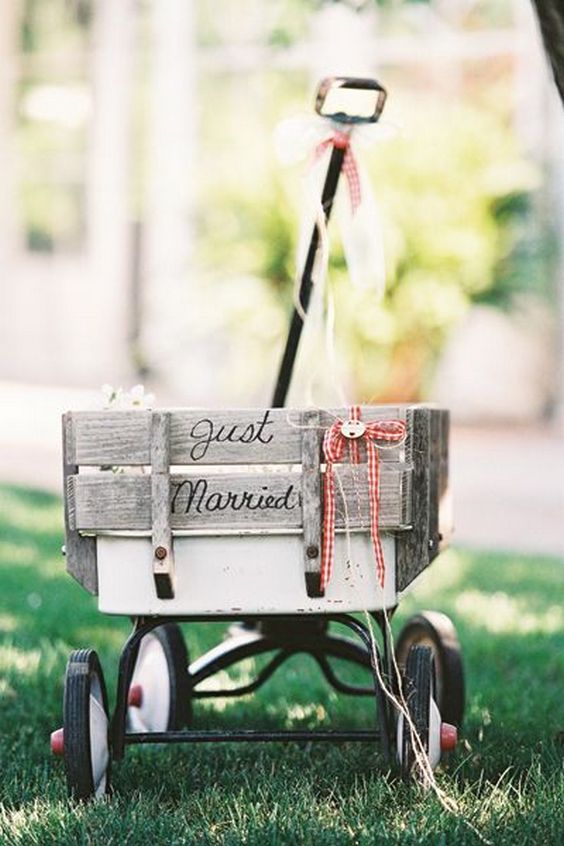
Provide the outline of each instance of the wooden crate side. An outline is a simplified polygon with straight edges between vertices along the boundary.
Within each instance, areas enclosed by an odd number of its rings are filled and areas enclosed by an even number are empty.
[[[439,512],[438,524],[439,538],[439,550],[447,548],[453,531],[452,518],[452,505],[449,481],[449,458],[450,436],[450,415],[448,410],[440,410],[440,440],[439,463],[439,504],[438,508]]]
[[[286,409],[208,410],[187,409],[170,411],[170,465],[259,464],[301,464],[303,419],[306,412]],[[82,466],[127,466],[150,465],[151,411],[131,411],[69,412],[73,428],[72,464]],[[380,419],[405,419],[406,407],[390,406],[368,406],[362,408],[362,418],[367,422]],[[319,411],[319,424],[322,429],[330,426],[336,418],[347,419],[349,410],[341,409]],[[381,450],[382,463],[396,463],[401,460],[402,448]]]
[[[72,479],[78,471],[78,466],[71,461],[74,455],[74,432],[70,415],[63,415],[63,476],[66,568],[70,575],[86,589],[91,594],[98,595],[98,582],[96,548],[96,537],[83,537],[76,528]]]
[[[408,411],[408,447],[412,466],[411,489],[411,531],[399,536],[396,541],[396,588],[398,592],[404,590],[429,563],[430,490],[431,432],[431,408],[414,406]]]
[[[440,410],[432,408],[430,412],[429,481],[429,519],[428,552],[430,561],[439,553],[439,502],[441,435],[442,424]]]
[[[216,473],[203,475],[171,474],[171,529],[176,530],[188,529],[209,530],[297,529],[303,527],[301,474],[296,472],[244,473]],[[151,474],[132,475],[105,473],[80,474],[70,477],[70,495],[74,502],[75,527],[82,531],[146,531],[151,529]],[[335,469],[336,481],[336,526],[343,528],[346,522],[346,514],[341,494],[341,485],[349,503],[348,512],[350,528],[369,528],[370,520],[366,465],[337,465]],[[380,527],[387,529],[407,528],[411,524],[410,502],[401,494],[406,485],[405,478],[411,471],[402,464],[381,466],[380,487]]]

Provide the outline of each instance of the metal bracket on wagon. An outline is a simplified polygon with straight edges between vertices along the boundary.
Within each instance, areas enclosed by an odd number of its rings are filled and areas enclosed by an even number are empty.
[[[314,598],[323,596],[324,592],[321,587],[321,479],[320,456],[320,413],[316,408],[304,411],[302,418],[302,504],[303,526],[303,554],[306,589],[308,596]]]

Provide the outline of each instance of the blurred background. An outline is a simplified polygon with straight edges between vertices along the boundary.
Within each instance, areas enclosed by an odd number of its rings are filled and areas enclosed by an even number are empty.
[[[388,285],[383,300],[351,288],[336,230],[329,273],[337,295],[336,333],[351,399],[375,402],[438,401],[453,412],[453,479],[459,540],[480,545],[564,554],[564,497],[555,468],[564,466],[564,121],[529,0],[435,0],[430,2],[287,0],[119,0],[0,0],[0,413],[0,480],[59,490],[59,421],[62,410],[92,406],[103,382],[127,388],[141,381],[161,405],[268,405],[291,308],[304,167],[282,167],[275,157],[273,134],[280,119],[312,110],[317,81],[327,74],[376,76],[389,91],[384,120],[401,129],[391,141],[359,151],[381,208]]]

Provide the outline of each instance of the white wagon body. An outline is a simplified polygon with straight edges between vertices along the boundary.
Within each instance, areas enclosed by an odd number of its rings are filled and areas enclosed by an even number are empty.
[[[175,596],[170,599],[158,599],[154,588],[152,543],[150,537],[98,536],[97,548],[99,609],[104,613],[130,615],[203,615],[220,616],[320,613],[331,613],[390,607],[396,604],[395,575],[395,539],[391,534],[381,535],[386,563],[386,578],[383,592],[377,580],[371,541],[368,535],[355,532],[350,537],[351,559],[345,534],[337,534],[333,575],[323,597],[308,597],[304,584],[302,541],[299,535],[181,536],[174,539],[176,574]]]

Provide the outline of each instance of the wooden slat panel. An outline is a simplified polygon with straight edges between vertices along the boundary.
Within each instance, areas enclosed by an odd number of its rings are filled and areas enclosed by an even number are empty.
[[[453,529],[452,522],[452,505],[449,487],[449,452],[450,430],[450,413],[446,410],[440,410],[441,428],[441,433],[439,457],[439,517],[438,521],[439,539],[439,550],[446,548],[449,544]]]
[[[301,474],[285,472],[244,474],[171,475],[171,529],[286,529],[302,527]],[[147,474],[132,475],[107,473],[81,474],[72,477],[71,483],[76,525],[82,531],[122,530],[143,531],[151,529],[151,477]],[[340,479],[347,498],[350,528],[369,527],[369,510],[365,465],[356,466],[353,473],[350,466],[336,466],[336,525],[341,528],[345,526],[345,512],[340,491]],[[402,494],[406,476],[410,471],[403,465],[382,465],[380,484],[380,525],[384,528],[408,527],[410,520],[409,503]]]
[[[150,465],[150,455],[151,412],[139,410],[134,412],[69,412],[74,428],[74,463],[78,465],[103,466],[108,465]]]
[[[63,482],[65,494],[64,512],[65,526],[65,546],[66,568],[70,575],[74,578],[90,593],[97,594],[98,588],[96,548],[96,539],[92,537],[82,537],[76,529],[74,507],[74,499],[70,490],[71,480],[77,472],[78,468],[72,461],[74,454],[74,432],[69,415],[63,415]]]
[[[253,410],[203,412],[198,410],[179,412],[173,418],[171,447],[174,464],[234,464],[299,463],[301,459],[302,415],[298,412],[289,417],[286,409],[257,409]]]
[[[186,409],[170,411],[171,465],[252,464],[301,463],[302,411],[282,409],[212,410]],[[73,463],[83,466],[121,466],[150,464],[150,411],[71,412],[74,428],[74,448]],[[378,419],[405,419],[407,406],[367,406],[362,408],[362,418],[367,421]],[[349,414],[346,409],[320,411],[320,427],[329,427],[337,415],[345,420]],[[400,459],[401,449],[381,450],[381,462],[397,463]]]
[[[430,443],[429,452],[430,456],[429,467],[429,526],[428,537],[429,559],[431,560],[438,554],[439,548],[439,470],[441,443],[441,419],[440,412],[436,409],[431,409],[430,422]]]
[[[396,590],[403,591],[429,563],[429,525],[430,507],[429,494],[430,490],[431,432],[431,409],[424,407],[414,407],[408,416],[408,424],[410,432],[411,458],[413,469],[412,478],[411,511],[412,529],[399,537],[396,542]]]

